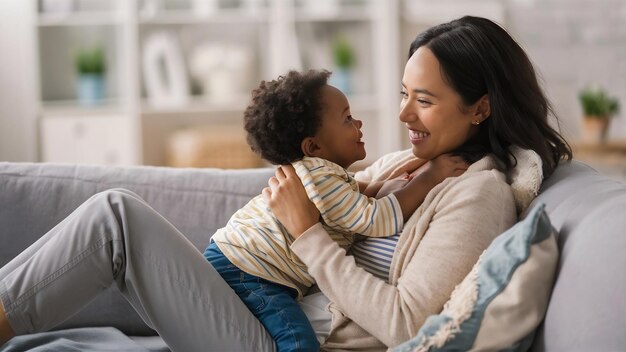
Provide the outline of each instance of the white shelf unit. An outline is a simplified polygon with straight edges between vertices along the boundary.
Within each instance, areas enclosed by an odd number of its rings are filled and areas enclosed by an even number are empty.
[[[385,153],[399,149],[401,127],[397,120],[398,86],[401,73],[398,65],[399,15],[399,0],[336,0],[337,7],[330,11],[326,8],[316,8],[317,0],[218,0],[225,7],[209,13],[196,11],[193,0],[165,0],[152,2],[145,0],[75,0],[78,10],[62,14],[41,12],[41,0],[30,0],[36,2],[35,28],[38,62],[40,161],[81,163],[166,165],[167,140],[178,129],[217,125],[241,126],[244,110],[250,99],[250,91],[263,79],[273,79],[290,69],[325,68],[333,71],[330,46],[333,38],[340,34],[347,37],[357,54],[357,62],[352,77],[353,90],[349,97],[354,115],[364,121],[364,131],[368,157],[363,165]],[[202,92],[189,73],[189,58],[192,50],[203,43],[218,43],[244,45],[254,54],[252,69],[241,92],[219,100],[209,92]],[[152,106],[145,87],[142,60],[145,40],[151,35],[163,31],[174,34],[178,39],[190,85],[189,96],[182,105]],[[106,100],[99,106],[80,106],[75,91],[74,55],[79,47],[100,43],[107,53]],[[144,11],[150,3],[159,5],[157,11]]]

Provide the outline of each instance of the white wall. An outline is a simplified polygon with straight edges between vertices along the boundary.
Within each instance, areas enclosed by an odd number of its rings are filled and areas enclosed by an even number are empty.
[[[563,131],[567,139],[574,142],[580,138],[580,128],[582,112],[577,96],[579,91],[588,84],[598,84],[605,88],[609,94],[618,98],[621,104],[621,112],[612,122],[609,132],[609,139],[626,140],[626,1],[622,0],[507,0],[507,26],[526,50],[543,80],[545,90],[562,122]]]
[[[0,161],[35,161],[37,157],[36,138],[37,134],[36,121],[36,95],[35,80],[34,47],[32,31],[32,7],[35,2],[30,0],[0,0],[0,64]]]
[[[543,79],[545,88],[563,122],[564,135],[574,143],[580,136],[581,109],[577,99],[578,91],[588,83],[602,84],[610,93],[618,97],[622,106],[621,114],[613,121],[609,135],[613,139],[626,139],[626,0],[503,0],[506,16],[505,23],[527,51]],[[34,0],[0,0],[0,92],[0,161],[37,161],[36,101],[38,92],[35,87],[37,67],[34,58],[33,27]],[[401,57],[404,58],[407,42],[404,37],[400,45]],[[468,0],[448,0],[462,2]]]

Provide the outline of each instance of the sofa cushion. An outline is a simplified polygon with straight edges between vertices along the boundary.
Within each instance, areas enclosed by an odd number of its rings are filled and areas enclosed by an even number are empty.
[[[228,170],[206,169],[181,169],[139,166],[127,167],[115,167],[37,163],[0,163],[0,262],[0,268],[67,216],[83,202],[96,193],[112,188],[126,188],[138,194],[190,239],[200,251],[204,251],[210,237],[218,227],[224,226],[231,215],[265,187],[268,179],[273,173],[273,169]],[[146,325],[113,285],[99,296],[83,310],[56,329],[91,326],[113,326],[130,335],[151,335],[156,333]]]
[[[136,352],[170,352],[169,348],[160,337],[156,336],[133,338],[127,336],[117,329],[110,327],[100,327],[96,328],[83,328],[69,329],[45,332],[17,336],[2,346],[2,352],[47,351],[77,352],[90,351],[113,351]]]
[[[456,351],[477,350],[526,350],[532,340],[532,334],[543,318],[552,286],[558,255],[554,231],[544,210],[544,205],[535,207],[526,218],[496,238],[493,242],[483,253],[474,267],[461,284],[457,286],[440,314],[428,318],[415,338],[397,347],[394,351]]]
[[[626,291],[626,276],[623,271],[626,266],[626,185],[602,175],[583,163],[574,161],[560,165],[552,176],[543,183],[540,195],[535,199],[535,203],[545,203],[552,223],[558,232],[557,238],[560,254],[557,276],[544,322],[538,330],[531,351],[622,351],[626,345],[626,335],[623,330],[626,325],[626,301],[623,296]]]

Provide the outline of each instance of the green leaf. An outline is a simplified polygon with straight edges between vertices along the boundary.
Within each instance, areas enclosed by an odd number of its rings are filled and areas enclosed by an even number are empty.
[[[76,55],[75,60],[75,64],[77,71],[81,74],[103,74],[106,70],[105,57],[103,49],[99,46],[91,48],[84,48],[80,49]]]
[[[586,116],[592,116],[600,118],[610,118],[619,112],[620,106],[617,99],[609,96],[605,90],[601,88],[584,88],[579,94],[579,98],[583,111]]]
[[[339,68],[346,69],[353,67],[356,61],[355,55],[353,50],[348,41],[345,37],[339,36],[334,40],[332,49],[333,53],[333,57],[335,65]]]

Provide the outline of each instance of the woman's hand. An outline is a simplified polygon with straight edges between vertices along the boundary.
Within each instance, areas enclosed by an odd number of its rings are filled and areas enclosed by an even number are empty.
[[[284,165],[278,167],[275,172],[275,176],[271,177],[268,182],[269,187],[263,189],[262,194],[276,218],[280,221],[294,239],[298,238],[307,230],[318,222],[320,217],[319,211],[314,204],[310,201],[304,188],[292,165]]]

